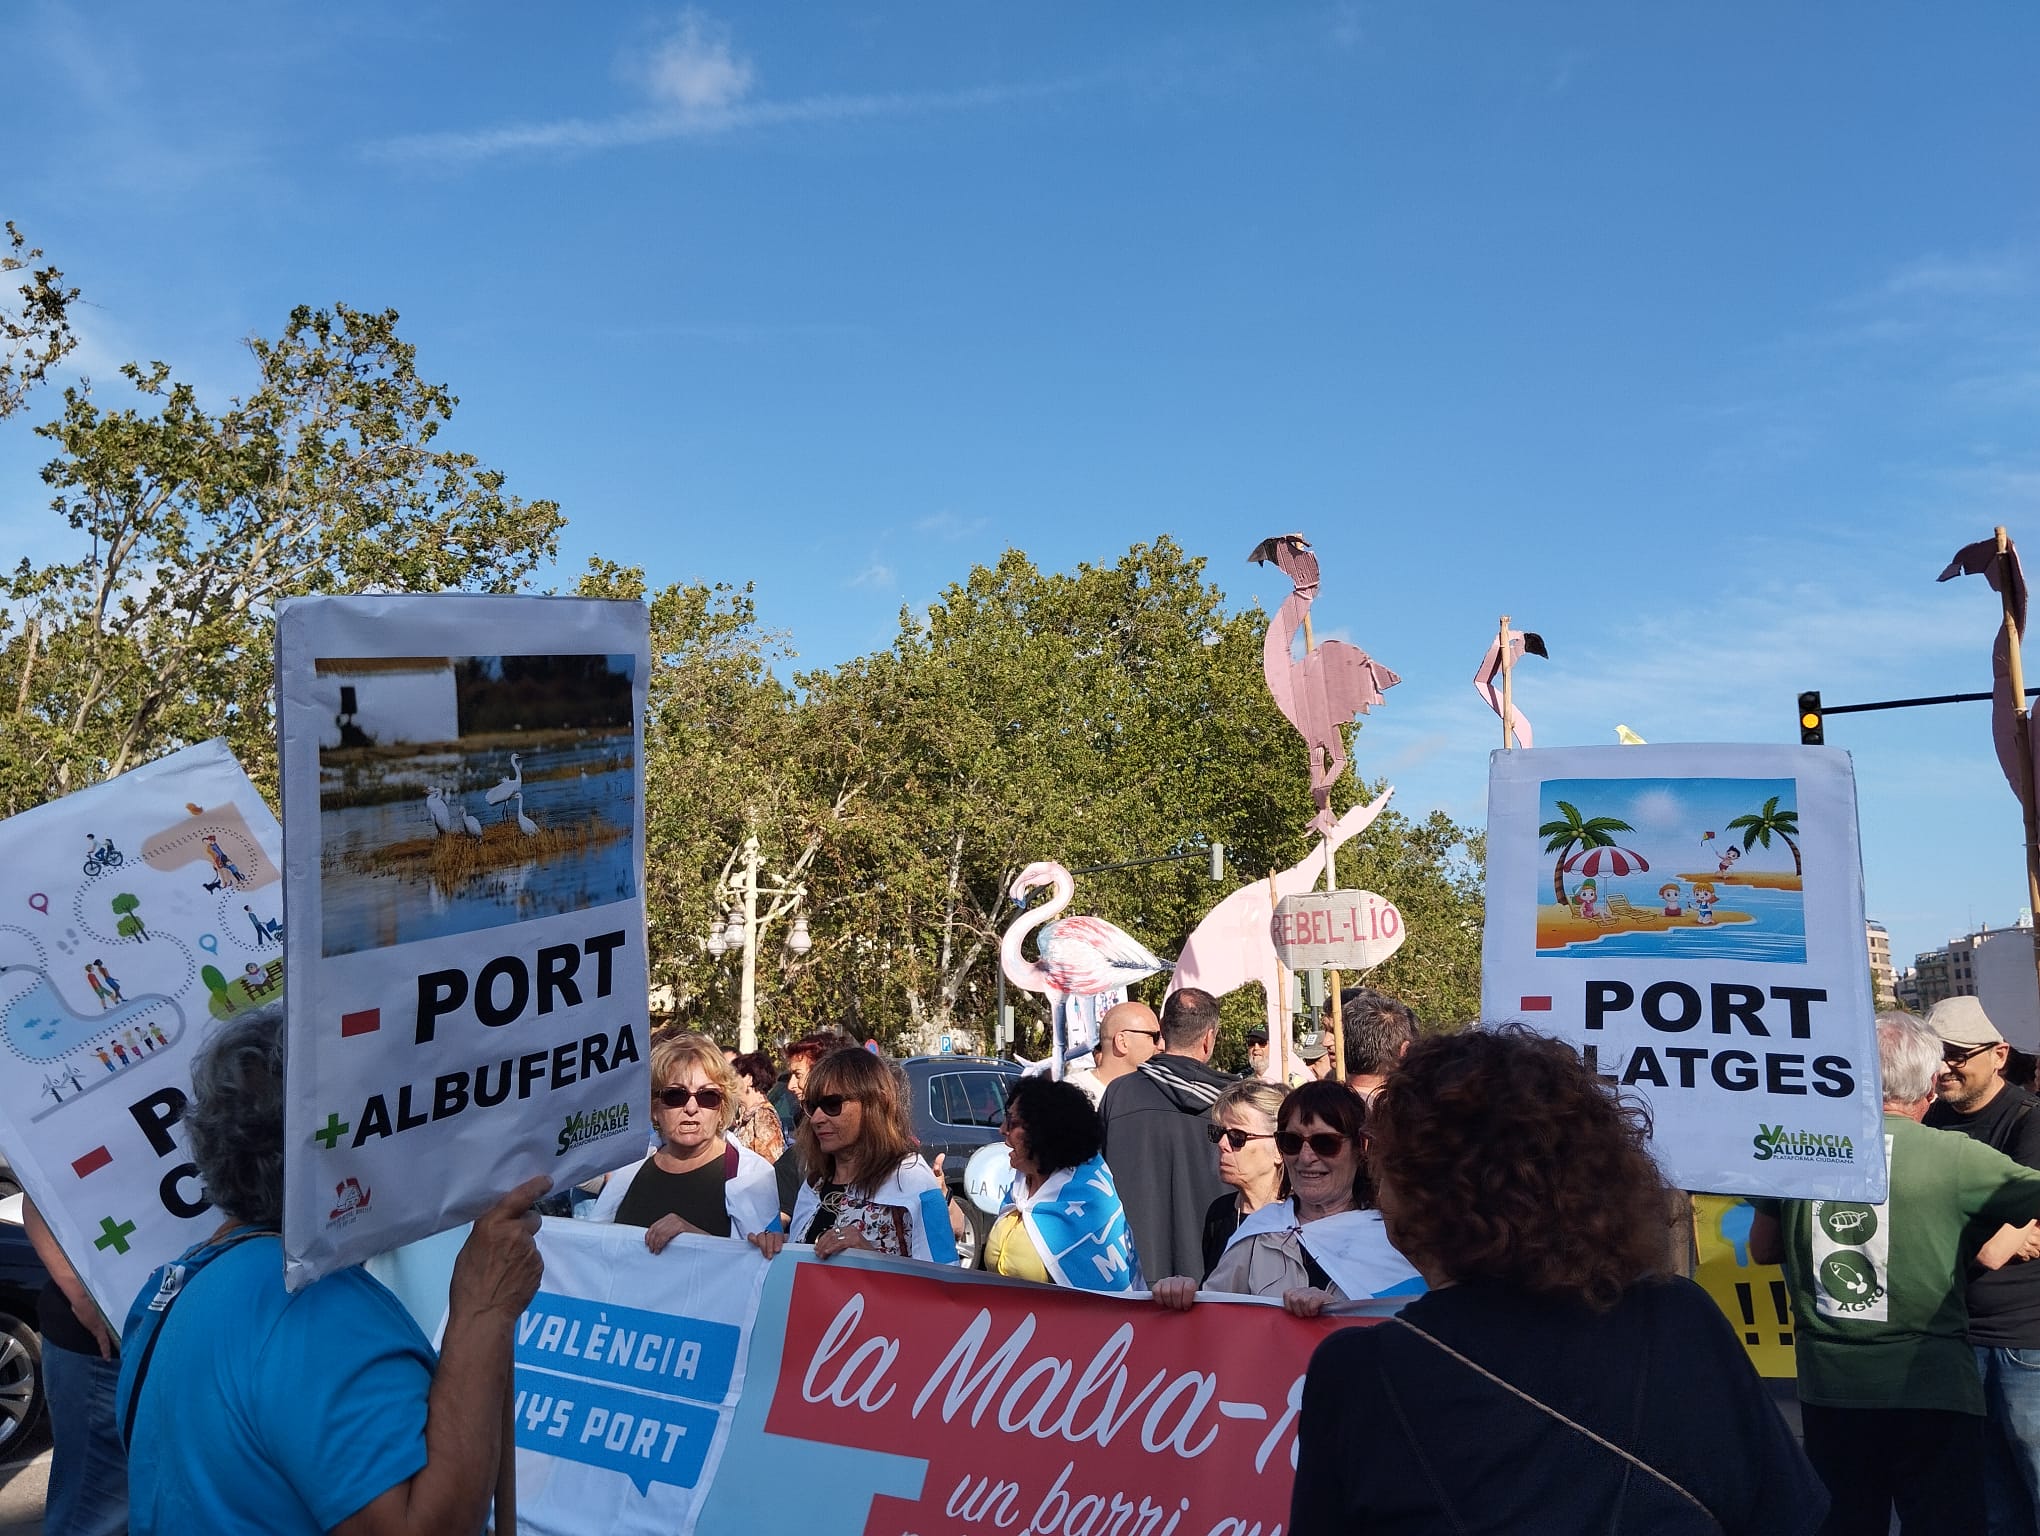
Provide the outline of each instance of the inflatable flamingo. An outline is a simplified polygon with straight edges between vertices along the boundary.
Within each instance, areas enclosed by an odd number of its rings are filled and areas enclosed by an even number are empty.
[[[1001,944],[1001,964],[1008,981],[1017,988],[1046,995],[1053,1011],[1053,1071],[1060,1077],[1063,1060],[1088,1053],[1095,1045],[1095,1010],[1073,1010],[1068,1006],[1070,998],[1098,999],[1114,993],[1119,1001],[1131,983],[1172,968],[1133,937],[1107,921],[1093,916],[1058,917],[1074,898],[1074,877],[1059,863],[1045,861],[1028,865],[1016,878],[1010,890],[1016,900],[1039,888],[1052,887],[1052,898],[1044,905],[1023,914],[1006,931]],[[1021,950],[1025,937],[1039,928],[1039,959],[1028,961]]]

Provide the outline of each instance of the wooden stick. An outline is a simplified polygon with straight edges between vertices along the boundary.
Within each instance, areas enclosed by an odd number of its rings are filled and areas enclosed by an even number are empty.
[[[1287,974],[1278,953],[1276,957],[1275,972],[1277,993],[1273,1010],[1278,1026],[1270,1039],[1270,1070],[1273,1074],[1273,1080],[1286,1086],[1288,1075],[1288,1062],[1293,1053],[1290,1037],[1292,1024],[1288,1012],[1288,983]],[[1272,869],[1267,877],[1271,906],[1271,925],[1280,899],[1276,883],[1276,874]]]
[[[1512,699],[1512,673],[1509,640],[1509,615],[1501,615],[1499,627],[1500,660],[1502,675],[1502,719],[1503,745],[1505,750],[1513,748],[1513,737],[1511,721]]]
[[[503,1403],[502,1435],[494,1501],[494,1530],[498,1536],[513,1536],[517,1530],[515,1444],[516,1413],[514,1367],[513,1363],[511,1378],[507,1386]]]
[[[2024,685],[2020,633],[2014,611],[2007,530],[2001,525],[1995,529],[1996,547],[2000,562],[2000,586],[2008,646],[2009,682],[2013,703],[2017,758],[2020,768],[2020,795],[2024,823],[2029,909],[2040,921],[2040,805],[2036,805],[2034,779],[2034,757]],[[2035,948],[2036,988],[2040,988],[2040,947]]]
[[[1330,990],[1329,998],[1335,1067],[1334,1080],[1343,1084],[1346,1080],[1346,1061],[1343,1043],[1343,1025],[1342,1004],[1340,995],[1342,978],[1339,970],[1333,968],[1326,973]]]

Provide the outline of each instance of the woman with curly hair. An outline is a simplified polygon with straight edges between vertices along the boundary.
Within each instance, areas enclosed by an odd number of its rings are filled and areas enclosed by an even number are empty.
[[[810,1243],[823,1259],[855,1248],[952,1265],[957,1259],[945,1190],[919,1152],[911,1128],[903,1073],[871,1052],[852,1046],[827,1053],[808,1071],[795,1145],[805,1180],[798,1193],[788,1234],[767,1233],[752,1239],[769,1258],[788,1240]]]
[[[1339,1331],[1316,1349],[1305,1382],[1290,1526],[1293,1536],[1339,1533],[1583,1531],[1602,1533],[1810,1533],[1820,1525],[1828,1500],[1717,1306],[1691,1281],[1657,1274],[1667,1212],[1664,1187],[1647,1149],[1647,1117],[1583,1065],[1570,1047],[1515,1026],[1419,1039],[1372,1104],[1370,1162],[1387,1232],[1433,1287],[1382,1325]]]
[[[1102,1157],[1099,1115],[1080,1085],[1031,1075],[1014,1083],[1005,1107],[1002,1129],[1015,1179],[1006,1207],[986,1237],[984,1268],[999,1275],[1117,1295],[1140,1288],[1140,1277],[1125,1216],[1113,1178]]]
[[[1290,1198],[1268,1203],[1240,1222],[1201,1290],[1278,1299],[1296,1316],[1316,1316],[1330,1302],[1422,1291],[1425,1282],[1387,1238],[1364,1159],[1366,1104],[1342,1082],[1321,1079],[1289,1091],[1278,1111],[1274,1136]],[[1189,1277],[1175,1276],[1155,1282],[1152,1298],[1165,1309],[1186,1310],[1201,1287]]]

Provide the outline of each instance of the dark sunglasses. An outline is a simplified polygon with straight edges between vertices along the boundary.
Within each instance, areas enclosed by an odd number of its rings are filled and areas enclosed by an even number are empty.
[[[846,1103],[857,1101],[857,1095],[833,1094],[826,1094],[803,1100],[803,1108],[809,1115],[822,1114],[832,1118],[840,1117]]]
[[[1943,1058],[1944,1064],[1951,1066],[1959,1065],[1994,1047],[1990,1044],[1984,1044],[1965,1049],[1954,1046],[1944,1047]]]
[[[1136,1029],[1128,1027],[1120,1031],[1148,1037],[1158,1046],[1163,1042],[1164,1036],[1160,1030],[1151,1030]]]
[[[1225,1142],[1235,1151],[1240,1151],[1250,1140],[1274,1138],[1274,1133],[1251,1133],[1235,1128],[1222,1127],[1214,1124],[1207,1127],[1207,1133],[1211,1142],[1215,1144]]]
[[[671,1109],[682,1109],[694,1102],[707,1111],[718,1111],[725,1104],[725,1096],[721,1090],[711,1087],[705,1087],[693,1090],[679,1087],[669,1087],[658,1091],[655,1095],[656,1100],[665,1107]]]
[[[1329,1161],[1337,1157],[1350,1140],[1344,1134],[1333,1132],[1313,1133],[1307,1136],[1296,1132],[1278,1131],[1274,1136],[1279,1153],[1286,1157],[1298,1157],[1306,1144],[1322,1160]]]

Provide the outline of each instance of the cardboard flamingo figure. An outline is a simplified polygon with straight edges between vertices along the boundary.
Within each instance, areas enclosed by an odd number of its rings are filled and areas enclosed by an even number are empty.
[[[1310,891],[1323,876],[1327,854],[1366,829],[1386,806],[1395,789],[1391,786],[1370,802],[1350,808],[1335,824],[1330,836],[1317,844],[1301,862],[1271,877],[1259,879],[1238,888],[1221,900],[1201,921],[1184,944],[1168,989],[1172,993],[1183,987],[1196,987],[1219,997],[1253,981],[1263,987],[1270,1040],[1288,1038],[1281,1012],[1282,987],[1277,954],[1270,934],[1276,900]]]
[[[1307,541],[1298,533],[1263,540],[1248,557],[1255,563],[1271,562],[1291,579],[1293,590],[1272,618],[1264,645],[1264,677],[1278,708],[1304,738],[1310,763],[1311,793],[1318,809],[1310,828],[1328,837],[1336,821],[1329,807],[1331,789],[1349,764],[1341,728],[1382,701],[1384,692],[1401,679],[1358,647],[1337,640],[1309,647],[1309,612],[1320,586],[1318,562]],[[1293,643],[1300,630],[1306,634],[1307,652],[1300,661],[1292,657]]]
[[[1983,574],[2000,597],[2007,620],[1996,625],[1992,657],[1993,682],[1992,729],[1996,752],[2007,782],[2025,806],[2035,786],[2025,782],[2032,770],[2022,764],[2019,736],[2023,686],[2015,686],[2014,634],[2023,635],[2026,626],[2027,588],[2016,549],[2009,537],[2004,540],[2002,558],[1995,537],[1964,546],[1937,579],[1944,582],[1964,574]],[[2040,761],[2040,742],[2035,742],[2036,726],[2030,715],[2026,720],[2029,746],[2034,750],[2027,763]]]
[[[1545,643],[1539,633],[1511,630],[1505,617],[1495,639],[1491,641],[1473,680],[1474,689],[1504,723],[1505,746],[1532,747],[1532,732],[1530,722],[1515,705],[1510,686],[1510,675],[1525,654],[1550,658]],[[1504,638],[1508,651],[1504,655]]]
[[[1169,969],[1170,965],[1111,922],[1092,916],[1059,917],[1075,896],[1071,872],[1056,862],[1044,861],[1028,865],[1014,880],[1010,893],[1017,901],[1038,888],[1052,887],[1050,901],[1021,915],[1007,928],[1001,944],[1001,964],[1008,981],[1017,988],[1046,995],[1052,1009],[1052,1073],[1060,1079],[1065,1061],[1087,1053],[1095,1047],[1098,1002],[1123,1000],[1129,984]],[[1039,928],[1038,958],[1030,962],[1022,952],[1023,939]],[[1092,1007],[1072,1007],[1074,999],[1085,999]]]

